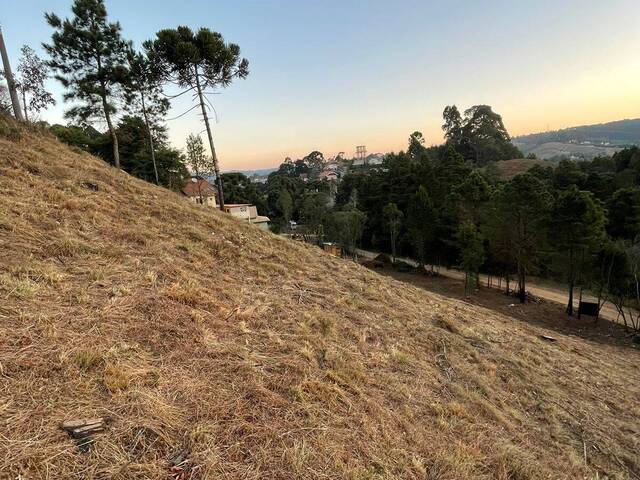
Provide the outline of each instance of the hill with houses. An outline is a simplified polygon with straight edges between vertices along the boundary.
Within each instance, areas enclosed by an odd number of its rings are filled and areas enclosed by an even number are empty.
[[[581,126],[514,137],[512,142],[526,154],[533,154],[542,159],[550,159],[560,157],[565,157],[577,159],[590,159],[596,156],[610,156],[627,146],[640,145],[640,119],[626,119],[606,123]]]

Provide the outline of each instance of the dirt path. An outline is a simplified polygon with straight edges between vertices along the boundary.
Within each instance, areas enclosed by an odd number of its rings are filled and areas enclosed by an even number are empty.
[[[531,282],[527,282],[527,291],[536,296],[545,300],[555,302],[566,306],[568,299],[568,292],[548,286],[541,286]],[[616,322],[618,318],[618,314],[615,308],[609,304],[605,304],[601,311],[601,317],[611,321]],[[448,269],[440,266],[437,271],[442,275],[450,278],[464,280],[464,273],[458,270]],[[374,259],[379,253],[358,249],[357,254],[368,259]],[[397,257],[397,259],[417,268],[418,263],[410,258]],[[483,285],[487,285],[488,276],[484,274],[480,274],[480,281]],[[583,294],[583,300],[588,301],[594,301],[596,300],[592,295]],[[492,288],[498,289],[497,285],[493,283]],[[573,306],[577,309],[577,304]],[[579,299],[576,296],[575,301]]]

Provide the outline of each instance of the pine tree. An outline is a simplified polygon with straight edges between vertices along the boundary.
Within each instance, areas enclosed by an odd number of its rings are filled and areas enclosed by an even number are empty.
[[[568,272],[569,297],[566,311],[568,315],[573,315],[573,294],[578,272],[584,262],[584,258],[589,255],[589,251],[599,244],[604,236],[605,214],[603,208],[590,192],[579,190],[576,186],[572,186],[561,192],[556,199],[551,212],[550,228],[553,233],[553,238],[566,264]]]
[[[155,41],[145,44],[149,49],[162,60],[172,80],[185,89],[182,93],[195,91],[204,121],[208,137],[214,168],[221,210],[224,210],[224,203],[222,179],[220,174],[218,158],[216,152],[207,112],[207,89],[229,86],[235,78],[246,78],[248,74],[248,61],[240,57],[240,49],[238,45],[231,43],[225,43],[222,35],[207,28],[201,28],[195,33],[188,27],[181,26],[176,29],[167,29],[157,32]]]
[[[395,203],[388,203],[383,209],[383,214],[387,228],[389,232],[392,252],[392,260],[395,264],[396,254],[396,249],[397,239],[404,214],[400,211]]]
[[[74,106],[65,113],[67,117],[85,122],[100,118],[106,122],[112,142],[114,165],[120,168],[120,161],[116,131],[112,118],[117,111],[118,100],[122,92],[122,85],[127,78],[126,57],[128,46],[121,36],[121,26],[117,23],[108,23],[107,12],[103,0],[74,0],[72,8],[73,18],[63,20],[53,13],[45,13],[46,20],[55,31],[52,35],[51,44],[42,44],[50,57],[49,65],[57,72],[56,77],[67,90],[64,96],[65,101],[74,102]]]
[[[129,73],[125,87],[126,109],[135,115],[140,115],[144,120],[147,129],[149,148],[154,171],[156,184],[159,184],[159,179],[155,151],[153,130],[158,128],[158,124],[169,109],[170,104],[168,99],[162,95],[163,79],[163,72],[158,62],[154,61],[154,57],[142,54],[131,49],[127,53],[127,58]]]

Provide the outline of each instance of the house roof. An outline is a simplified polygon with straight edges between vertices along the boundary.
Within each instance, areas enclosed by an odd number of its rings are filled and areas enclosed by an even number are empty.
[[[202,197],[216,196],[216,190],[207,180],[203,179],[197,179],[193,178],[189,180],[182,190],[183,194],[190,197],[197,197],[204,196]]]
[[[252,204],[245,203],[243,204],[229,204],[225,203],[225,208],[234,208],[241,207],[252,206]]]
[[[331,177],[333,177],[337,178],[337,173],[333,171],[323,171],[319,174],[319,178],[323,179],[327,179]]]

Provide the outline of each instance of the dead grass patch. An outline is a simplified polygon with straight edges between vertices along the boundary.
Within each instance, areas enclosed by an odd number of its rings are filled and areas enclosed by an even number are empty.
[[[183,304],[194,307],[201,303],[204,299],[203,293],[198,284],[191,280],[175,282],[168,287],[164,292],[166,297]]]
[[[74,357],[74,361],[81,370],[88,371],[99,366],[103,364],[104,359],[101,353],[95,350],[89,349],[85,350],[80,350],[75,353]]]
[[[105,366],[103,381],[104,385],[109,392],[113,394],[126,390],[129,386],[131,379],[130,375],[124,367],[110,363]]]

